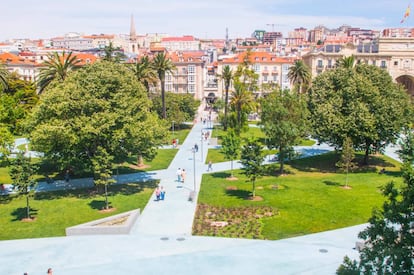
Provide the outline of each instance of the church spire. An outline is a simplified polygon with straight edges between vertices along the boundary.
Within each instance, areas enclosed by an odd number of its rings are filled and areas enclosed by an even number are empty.
[[[136,33],[134,19],[133,14],[131,14],[131,18],[130,33],[130,40],[135,40],[136,38]]]

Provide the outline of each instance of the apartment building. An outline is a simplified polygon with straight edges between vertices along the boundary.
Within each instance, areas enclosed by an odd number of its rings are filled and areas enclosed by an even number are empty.
[[[251,67],[259,77],[258,82],[259,90],[255,92],[259,96],[263,91],[261,88],[264,84],[277,85],[283,89],[291,89],[291,84],[288,77],[289,68],[293,65],[295,58],[289,57],[280,57],[268,52],[250,52],[249,60]],[[247,53],[243,52],[236,55],[219,60],[217,67],[219,75],[222,71],[224,66],[229,65],[233,72],[235,72],[238,66],[243,62],[246,57]],[[219,80],[218,85],[217,96],[222,97],[224,93],[224,82]]]
[[[395,81],[404,85],[410,94],[414,96],[414,38],[408,37],[399,38],[391,37],[381,37],[376,41],[355,45],[351,44],[343,45],[326,45],[320,48],[314,50],[304,55],[303,60],[311,70],[313,78],[326,70],[334,68],[337,61],[345,57],[354,56],[357,63],[364,63],[380,67],[388,71],[391,76]]]
[[[185,35],[187,36],[177,37],[163,37],[160,42],[162,46],[166,48],[169,51],[199,51],[201,46],[200,45],[200,41],[193,36],[189,35]]]

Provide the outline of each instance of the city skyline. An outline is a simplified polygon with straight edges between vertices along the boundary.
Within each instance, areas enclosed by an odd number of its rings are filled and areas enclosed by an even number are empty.
[[[402,27],[409,27],[412,21],[409,16],[402,25],[400,22],[407,8],[414,1],[400,0],[357,1],[353,0],[333,4],[333,1],[319,0],[312,1],[300,0],[258,0],[254,1],[242,0],[237,1],[233,0],[220,1],[178,0],[174,1],[160,0],[142,0],[138,1],[128,0],[115,1],[111,0],[92,0],[86,1],[73,0],[69,3],[65,1],[45,0],[34,2],[26,0],[17,1],[9,1],[3,7],[0,25],[4,26],[0,34],[0,41],[15,38],[50,38],[63,35],[70,32],[77,32],[87,34],[125,34],[129,33],[131,15],[133,15],[137,34],[158,33],[166,33],[172,36],[193,35],[199,38],[224,38],[227,27],[230,37],[249,37],[254,30],[280,31],[285,34],[294,28],[303,27],[310,29],[318,25],[323,25],[329,28],[335,28],[345,24],[357,27],[380,30],[385,28]]]

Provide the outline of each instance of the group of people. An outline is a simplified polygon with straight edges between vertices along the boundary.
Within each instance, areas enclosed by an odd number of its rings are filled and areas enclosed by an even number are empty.
[[[177,181],[180,182],[184,183],[186,178],[186,173],[185,169],[178,168],[176,173],[177,177]]]
[[[161,187],[157,187],[155,193],[156,197],[156,201],[164,200],[165,198],[165,191],[163,187],[164,186],[159,186]]]

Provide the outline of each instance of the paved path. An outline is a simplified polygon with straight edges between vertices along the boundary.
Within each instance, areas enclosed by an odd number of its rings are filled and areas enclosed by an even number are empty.
[[[155,179],[161,179],[160,184],[166,189],[166,197],[164,201],[156,201],[153,195],[129,235],[112,235],[80,236],[0,241],[0,274],[44,274],[48,267],[52,267],[56,274],[182,274],[333,274],[345,255],[355,258],[358,254],[353,248],[357,240],[357,235],[366,225],[361,225],[337,230],[277,241],[270,241],[201,237],[191,236],[191,229],[197,203],[188,200],[191,191],[199,191],[202,174],[208,169],[205,163],[208,141],[201,142],[201,132],[207,130],[202,123],[197,123],[193,128],[175,156],[168,169],[144,173],[137,173],[116,177],[119,183]],[[57,181],[51,184],[41,182],[38,186],[38,191],[85,187],[93,185],[92,179],[73,179],[68,183]],[[309,147],[296,147],[304,156],[322,153],[333,149],[325,145],[316,145]],[[186,182],[182,184],[176,181],[176,168],[184,168],[187,172]],[[230,162],[213,164],[213,172],[230,169]],[[191,150],[196,142],[200,150],[194,155]],[[234,162],[234,169],[240,168],[240,162]],[[389,148],[389,153],[393,152],[396,148]],[[265,162],[273,162],[268,156]]]

